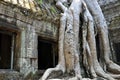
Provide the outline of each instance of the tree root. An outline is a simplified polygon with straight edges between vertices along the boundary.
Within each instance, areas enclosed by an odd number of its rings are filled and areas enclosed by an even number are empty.
[[[38,80],[47,80],[51,73],[56,72],[56,73],[60,72],[64,73],[65,71],[65,67],[62,66],[62,65],[58,65],[54,68],[51,68],[47,69],[41,79]]]
[[[113,78],[109,75],[105,73],[99,64],[98,60],[97,59],[96,43],[95,38],[94,29],[94,25],[93,18],[88,9],[86,7],[86,11],[84,12],[85,20],[87,20],[88,25],[86,26],[88,27],[87,30],[88,28],[87,33],[88,31],[87,38],[87,42],[89,45],[87,51],[88,52],[90,53],[88,54],[93,56],[88,56],[87,59],[88,59],[88,63],[90,64],[89,66],[89,67],[92,66],[93,63],[94,68],[93,70],[91,69],[90,68],[91,72],[95,70],[95,73],[99,76],[103,77],[109,80],[114,80],[114,78]],[[94,62],[92,63],[93,62],[90,63],[89,62],[90,61],[92,60]],[[94,76],[94,71],[92,75]],[[85,41],[84,39],[83,43]]]
[[[116,79],[120,79],[120,74],[119,74],[107,73],[107,74]]]
[[[92,78],[96,78],[97,76],[94,70],[93,65],[93,59],[91,59],[95,57],[92,57],[93,52],[92,54],[91,50],[90,45],[88,38],[89,40],[88,35],[89,37],[88,32],[92,30],[89,29],[91,28],[95,25],[93,25],[93,20],[91,15],[90,12],[89,12],[87,7],[85,3],[83,1],[83,9],[84,7],[83,14],[83,21],[84,19],[82,29],[82,33],[83,37],[82,35],[83,39],[83,53],[84,57],[86,56],[86,58],[83,58],[84,59],[84,63],[86,68],[86,71],[87,69],[89,73],[90,71],[90,73],[92,77]],[[94,35],[93,33],[92,37]]]
[[[95,71],[97,75],[106,79],[110,80],[114,80],[114,78],[109,75],[110,74],[105,73],[97,61],[94,66]]]
[[[108,71],[109,71],[116,74],[120,74],[120,66],[115,63],[111,61],[108,63],[107,62],[107,66],[106,64]]]

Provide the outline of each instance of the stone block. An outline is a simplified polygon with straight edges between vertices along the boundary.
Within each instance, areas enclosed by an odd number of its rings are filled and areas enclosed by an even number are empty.
[[[8,6],[1,4],[0,5],[0,14],[3,14],[9,17],[14,17],[14,12],[12,8]]]

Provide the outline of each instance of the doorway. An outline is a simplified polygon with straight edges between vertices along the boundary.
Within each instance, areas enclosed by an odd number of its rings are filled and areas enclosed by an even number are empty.
[[[13,39],[13,34],[11,32],[3,31],[1,29],[0,34],[0,69],[13,69],[13,46],[14,48],[13,42],[14,44]]]
[[[58,57],[57,59],[58,56],[55,52],[54,48],[55,48],[53,43],[49,41],[43,40],[39,37],[38,38],[38,69],[41,70],[46,70],[44,69],[55,67],[56,63],[57,65]]]

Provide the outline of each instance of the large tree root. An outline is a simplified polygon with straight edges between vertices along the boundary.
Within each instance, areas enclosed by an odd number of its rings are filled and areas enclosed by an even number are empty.
[[[107,74],[116,79],[120,79],[120,74],[119,74],[107,73]]]
[[[87,40],[90,48],[91,53],[89,53],[89,54],[93,55],[89,57],[93,57],[92,58],[89,59],[88,57],[89,61],[90,61],[90,59],[94,60],[93,61],[94,71],[95,69],[96,74],[100,76],[110,80],[114,80],[114,78],[113,78],[109,75],[105,73],[99,64],[97,59],[97,55],[95,54],[97,54],[96,49],[96,44],[94,30],[94,26],[93,19],[89,11],[88,10],[87,8],[85,13],[84,11],[85,17],[87,19],[88,23],[87,27],[88,26],[87,30],[88,29],[87,33],[88,32],[87,36],[88,34],[87,38],[88,37],[87,39],[89,40]],[[92,64],[92,63],[91,62],[91,64]]]
[[[58,65],[54,68],[50,68],[46,70],[44,74],[40,80],[47,80],[51,73],[57,73],[61,72],[59,73],[64,73],[65,71],[65,67],[62,65]],[[55,78],[56,76],[56,75],[54,76]],[[58,76],[58,74],[57,75]]]
[[[68,4],[67,8],[63,3],[67,2],[67,0],[58,0],[57,5],[63,12],[60,19],[59,38],[59,43],[58,41],[59,47],[58,46],[59,52],[59,60],[58,64],[55,68],[51,68],[47,69],[43,76],[42,76],[41,80],[45,80],[49,78],[50,75],[51,77],[51,73],[55,72],[59,73],[58,72],[66,73],[64,72],[70,73],[74,73],[74,75],[75,77],[68,79],[71,80],[82,80],[81,71],[80,73],[79,55],[79,44],[78,46],[79,38],[79,29],[80,25],[79,24],[80,22],[79,19],[81,13],[83,15],[83,19],[82,24],[83,22],[82,28],[83,28],[82,32],[82,36],[83,46],[82,44],[83,50],[83,54],[84,56],[83,61],[84,59],[83,63],[86,68],[87,72],[94,78],[95,78],[98,76],[102,77],[108,80],[115,80],[115,78],[120,78],[120,66],[114,63],[109,59],[110,49],[108,37],[107,25],[104,18],[103,14],[97,1],[98,0],[74,0],[72,1],[70,7]],[[95,38],[94,24],[96,24],[98,30],[98,34],[100,39],[101,46],[103,47],[101,52],[103,52],[103,56],[105,61],[106,67],[107,65],[107,70],[113,73],[117,73],[118,74],[114,74],[106,73],[100,65],[99,61],[98,63],[96,44],[97,44]],[[91,80],[93,79],[88,79],[87,77],[87,80]]]
[[[88,45],[87,36],[88,33],[87,32],[88,27],[87,29],[88,25],[87,22],[88,24],[88,18],[87,14],[88,16],[87,12],[82,13],[85,15],[83,15],[84,17],[84,22],[82,28],[82,39],[83,43],[82,41],[83,45],[82,43],[83,47],[83,63],[86,68],[88,74],[88,71],[93,78],[97,77],[97,76],[94,70],[93,65],[92,57],[89,44]],[[86,7],[86,6],[85,5],[85,7]]]
[[[120,66],[115,63],[111,61],[110,60],[109,64],[106,65],[108,70],[109,71],[116,74],[120,74]]]
[[[100,41],[102,44],[103,45],[100,47],[104,47],[100,50],[104,50],[100,52],[103,52],[103,56],[108,70],[114,73],[120,73],[120,66],[114,63],[109,59],[109,55],[111,52],[110,53],[110,48],[108,34],[108,30],[106,22],[100,7],[97,1],[98,0],[85,0],[86,3],[89,9],[92,14],[92,16],[93,16],[96,23],[97,28],[98,26],[98,31],[99,37],[101,40]],[[119,75],[116,75],[116,78],[118,76],[119,78]],[[107,74],[107,76],[111,76],[109,75]]]

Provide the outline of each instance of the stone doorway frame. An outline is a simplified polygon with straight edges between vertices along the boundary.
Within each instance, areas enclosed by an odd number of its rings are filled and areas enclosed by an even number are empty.
[[[20,41],[21,43],[20,34],[20,30],[19,29],[15,27],[16,28],[9,26],[10,27],[2,26],[0,24],[0,32],[1,30],[4,34],[8,34],[12,36],[11,50],[11,63],[9,64],[11,64],[9,69],[6,70],[11,70],[19,71],[20,69],[18,63],[19,59],[18,58],[20,55],[20,51],[19,53],[20,49]],[[3,69],[5,70],[7,69]],[[6,24],[7,24],[7,23],[6,22]]]
[[[58,49],[57,46],[58,45],[57,42],[55,42],[55,41],[49,38],[47,38],[42,36],[42,37],[39,35],[37,36],[37,46],[38,46],[38,40],[49,43],[52,45],[52,49],[53,51],[52,52],[53,52],[53,65],[55,67],[57,65],[57,62],[58,62]],[[45,70],[40,70],[39,68],[38,71],[40,71],[40,72],[44,72]],[[38,49],[37,49],[37,52],[38,52]],[[38,53],[37,53],[38,56]],[[57,56],[55,57],[55,56]],[[38,64],[38,62],[37,63]],[[38,47],[37,48],[38,48]],[[57,58],[57,59],[56,59]]]

